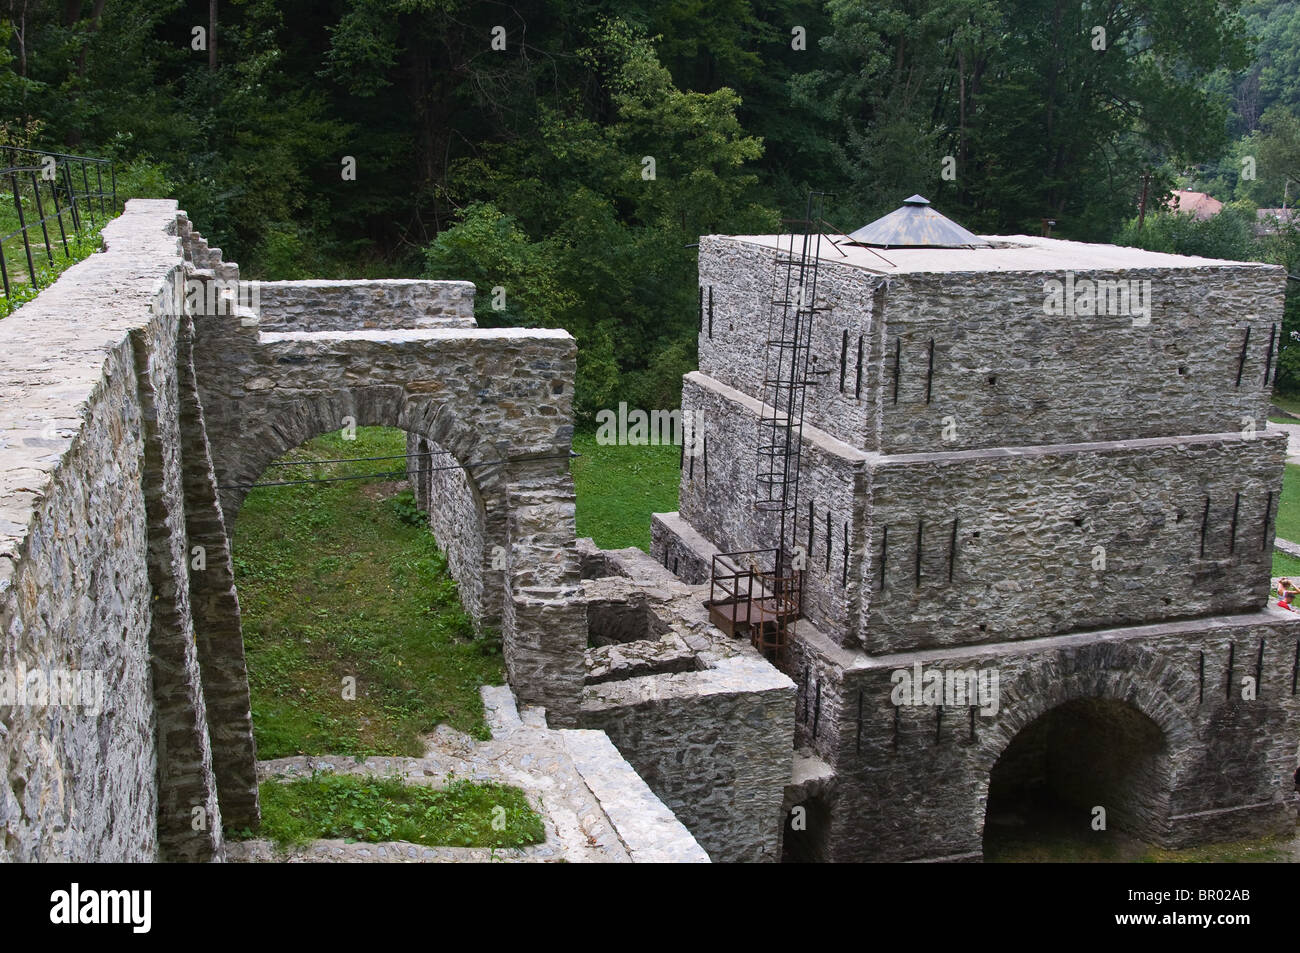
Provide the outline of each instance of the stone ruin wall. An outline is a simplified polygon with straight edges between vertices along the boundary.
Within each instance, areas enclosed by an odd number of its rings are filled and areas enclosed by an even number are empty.
[[[154,227],[175,203],[137,202],[103,230],[107,251],[74,266],[53,286],[4,321],[0,368],[0,664],[5,670],[68,669],[102,672],[105,690],[102,709],[10,707],[0,727],[2,860],[103,860],[204,859],[220,849],[220,819],[202,709],[186,708],[201,697],[190,598],[180,436],[182,385],[176,369],[184,330],[171,315],[151,313],[157,274],[168,289],[183,275],[178,238]],[[195,806],[210,813],[208,832],[190,831]],[[92,294],[100,307],[84,306]]]
[[[447,535],[479,525],[454,561],[485,621],[501,620],[508,672],[522,701],[549,706],[556,724],[577,724],[586,620],[573,532],[573,498],[567,458],[574,343],[563,331],[475,330],[465,283],[418,283],[434,294],[410,319],[421,327],[397,329],[416,283],[369,283],[343,292],[325,323],[377,325],[352,331],[266,332],[254,313],[237,305],[219,314],[181,312],[194,284],[234,287],[240,272],[197,234],[173,201],[134,200],[104,230],[106,250],[73,267],[3,324],[0,387],[0,670],[65,668],[105,674],[103,711],[9,706],[0,719],[0,860],[208,860],[223,856],[222,825],[255,826],[258,819],[254,750],[228,528],[247,489],[271,460],[305,440],[354,422],[407,428],[472,467],[462,484],[428,488],[458,491]],[[275,289],[276,322],[302,322],[328,282]],[[488,573],[481,553],[489,539],[502,545],[506,561]],[[352,309],[375,305],[374,320]]]
[[[430,281],[414,279],[344,280],[315,280],[255,281],[260,329],[266,332],[425,328],[439,327],[472,328],[477,326],[473,310],[475,287],[470,281]]]
[[[654,793],[671,809],[716,862],[774,862],[781,858],[781,802],[792,772],[795,686],[789,678],[774,668],[747,643],[729,640],[708,622],[704,588],[685,584],[639,549],[601,551],[585,539],[583,565],[591,645],[585,650],[587,674],[582,703],[582,726],[604,730]]]
[[[406,452],[413,455],[407,462],[407,477],[412,485],[417,506],[428,515],[430,528],[445,553],[450,573],[457,582],[462,605],[478,627],[500,626],[500,607],[503,596],[501,566],[503,562],[505,539],[498,534],[489,538],[486,508],[473,483],[445,449],[421,436],[407,433]]]
[[[291,283],[270,293],[272,327],[285,323],[285,300],[326,307],[320,330],[301,308],[293,320],[313,330],[267,331],[252,311],[196,316],[194,357],[224,514],[232,523],[247,492],[277,457],[310,439],[350,425],[398,427],[444,454],[443,465],[461,465],[459,475],[432,473],[412,485],[449,493],[447,507],[431,513],[431,527],[448,554],[449,568],[466,595],[465,604],[479,626],[500,627],[508,676],[522,703],[546,707],[555,726],[576,725],[581,691],[585,619],[573,529],[574,501],[568,458],[572,435],[572,386],[577,345],[564,330],[473,327],[471,285],[461,282],[374,281],[352,286],[336,282]],[[237,276],[237,268],[206,247],[196,258],[196,280],[218,282]],[[415,286],[424,287],[430,300],[403,316]],[[381,306],[374,317],[358,308],[377,299]],[[415,477],[415,463],[393,466]],[[332,294],[341,301],[323,305]]]

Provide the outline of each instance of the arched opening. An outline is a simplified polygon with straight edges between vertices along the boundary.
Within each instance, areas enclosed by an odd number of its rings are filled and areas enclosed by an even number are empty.
[[[1111,699],[1081,698],[1053,707],[1019,732],[994,764],[990,776],[984,826],[984,853],[987,860],[1112,859],[1134,842],[1159,843],[1168,817],[1170,781],[1166,739],[1161,727],[1132,705]]]
[[[781,861],[785,863],[820,863],[829,860],[829,839],[831,816],[830,806],[823,796],[813,795],[791,808],[785,816]]]
[[[395,428],[352,426],[311,438],[268,464],[245,492],[232,531],[235,582],[240,598],[253,721],[259,760],[296,755],[421,755],[428,735],[442,724],[477,737],[488,736],[478,687],[502,682],[504,675],[498,637],[491,626],[475,625],[452,570],[454,548],[482,535],[483,509],[475,494],[447,495],[442,484],[428,485],[428,472],[455,470],[467,486],[463,468],[430,440]],[[463,535],[440,535],[438,529],[460,527]],[[462,564],[473,567],[474,557],[461,553]]]

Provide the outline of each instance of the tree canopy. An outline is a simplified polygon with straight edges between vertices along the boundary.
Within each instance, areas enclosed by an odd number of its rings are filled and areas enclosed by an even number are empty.
[[[694,244],[702,233],[773,231],[782,215],[798,212],[810,187],[835,192],[827,217],[838,229],[853,230],[916,191],[977,232],[1037,233],[1047,218],[1059,237],[1169,244],[1182,225],[1156,223],[1143,235],[1132,221],[1144,186],[1153,212],[1174,185],[1201,187],[1243,206],[1219,228],[1236,236],[1255,205],[1279,205],[1300,193],[1300,12],[1283,0],[703,0],[522,0],[513,3],[442,0],[237,0],[202,6],[171,0],[40,0],[11,5],[0,27],[0,137],[13,144],[113,156],[128,192],[174,194],[211,240],[259,277],[430,276],[475,281],[481,322],[568,327],[580,341],[578,408],[585,416],[622,398],[646,407],[675,406],[681,373],[694,365],[697,306]],[[1287,257],[1250,239],[1246,253]]]

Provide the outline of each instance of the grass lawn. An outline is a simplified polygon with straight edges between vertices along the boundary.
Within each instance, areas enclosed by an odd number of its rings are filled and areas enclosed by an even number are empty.
[[[1300,543],[1300,465],[1286,464],[1282,492],[1279,500],[1276,521],[1276,536]]]
[[[405,483],[354,481],[253,489],[239,513],[234,532],[234,559],[249,670],[253,723],[259,758],[266,759],[298,754],[420,755],[423,736],[441,722],[479,738],[488,738],[478,686],[503,683],[499,639],[477,638],[433,537],[417,514]],[[358,428],[355,440],[345,441],[337,432],[306,443],[283,459],[305,460],[404,454],[404,433],[389,428]],[[370,463],[310,464],[268,469],[262,482],[404,469],[403,460]],[[355,698],[346,697],[348,678],[355,679]]]
[[[332,838],[369,842],[401,841],[431,846],[512,848],[538,843],[545,839],[544,824],[519,788],[500,784],[454,780],[443,789],[404,784],[401,779],[348,775],[319,774],[289,782],[265,781],[259,787],[263,823],[256,836],[270,838],[282,847],[307,843],[313,839]]]
[[[1277,407],[1287,412],[1300,415],[1300,395],[1286,395],[1275,393],[1271,397],[1271,403]],[[1280,422],[1300,423],[1300,421],[1292,419],[1288,420],[1284,418]]]
[[[96,224],[92,226],[88,217],[84,222],[80,237],[73,231],[70,211],[66,209],[63,218],[67,239],[66,251],[55,217],[46,222],[54,261],[47,254],[44,238],[36,213],[35,203],[28,184],[20,183],[25,215],[30,226],[27,233],[31,244],[32,262],[36,271],[36,285],[32,285],[24,244],[20,234],[3,242],[2,252],[10,284],[10,294],[5,296],[0,286],[0,319],[6,316],[31,299],[43,288],[53,283],[64,270],[102,248],[100,230],[106,222],[96,209]],[[0,191],[0,235],[8,235],[20,228],[10,187]],[[42,201],[46,203],[45,214],[54,215],[46,185],[42,182]]]
[[[651,513],[677,511],[678,501],[680,447],[673,445],[643,446],[604,446],[597,444],[594,433],[579,433],[574,435],[573,448],[582,456],[571,461],[577,499],[576,520],[578,537],[592,537],[600,548],[615,549],[636,546],[648,552],[650,545],[650,517]]]
[[[1046,832],[1040,829],[1023,834],[1013,833],[1003,834],[985,845],[986,862],[1021,863],[1095,863],[1114,862],[1137,863],[1285,863],[1291,859],[1292,846],[1288,838],[1263,838],[1170,850],[1145,844],[1117,831],[1093,832],[1084,823],[1083,832],[1073,831],[1067,833],[1058,826]]]
[[[1272,566],[1271,575],[1275,577],[1291,577],[1294,582],[1300,574],[1300,560],[1275,550],[1272,557]]]

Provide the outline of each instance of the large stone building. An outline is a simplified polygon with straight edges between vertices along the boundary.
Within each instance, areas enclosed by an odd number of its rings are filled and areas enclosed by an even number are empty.
[[[1279,266],[1209,260],[1032,237],[975,239],[961,247],[866,247],[845,239],[820,241],[794,526],[787,531],[802,564],[801,617],[777,663],[797,683],[795,780],[785,804],[805,809],[785,837],[786,856],[836,860],[978,859],[989,814],[1022,794],[1049,794],[1074,808],[1081,829],[1098,818],[1166,847],[1295,829],[1300,618],[1268,603],[1270,562],[1285,450],[1284,436],[1265,432],[1271,378],[1277,353],[1285,276]],[[774,278],[789,264],[790,248],[771,236],[707,236],[700,243],[701,320],[698,371],[684,378],[683,417],[703,419],[703,460],[682,470],[679,511],[654,517],[653,556],[687,583],[706,584],[716,554],[776,548],[781,530],[757,504],[763,386]]]

